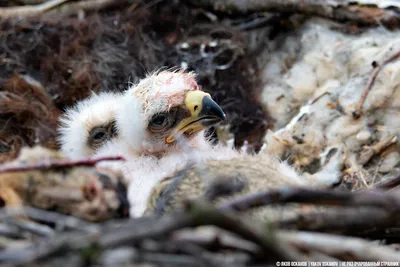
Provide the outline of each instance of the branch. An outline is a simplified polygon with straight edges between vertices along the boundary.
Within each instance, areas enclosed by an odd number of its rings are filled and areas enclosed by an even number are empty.
[[[89,232],[94,232],[98,231],[98,225],[85,221],[73,216],[65,215],[60,213],[48,211],[36,208],[28,207],[8,207],[0,209],[0,220],[5,220],[9,218],[16,217],[24,216],[33,220],[39,221],[47,223],[55,224],[55,228],[59,230],[70,229]]]
[[[261,228],[257,229],[256,225],[253,221],[251,225],[244,222],[234,215],[226,212],[222,212],[211,206],[200,202],[188,202],[187,208],[193,217],[192,219],[201,225],[214,225],[236,234],[246,240],[251,241],[256,244],[261,248],[263,254],[269,257],[275,256],[278,259],[296,260],[287,249],[279,246],[271,231],[268,235],[268,232]]]
[[[357,119],[362,115],[363,111],[362,112],[363,105],[368,95],[368,94],[373,86],[376,78],[379,73],[384,67],[384,66],[388,64],[394,60],[400,57],[400,51],[397,51],[397,52],[388,58],[384,60],[380,63],[378,63],[374,61],[372,64],[373,68],[374,68],[370,76],[361,96],[360,100],[358,104],[358,109],[353,112],[353,116],[356,120]]]
[[[0,8],[0,19],[7,19],[15,17],[23,17],[34,16],[39,15],[48,11],[70,0],[50,0],[37,5],[20,6],[14,7],[8,7]]]
[[[0,8],[0,19],[8,19],[18,17],[23,17],[25,18],[40,15],[46,13],[60,15],[61,12],[63,16],[71,13],[75,13],[81,10],[86,11],[90,11],[99,10],[123,4],[127,5],[130,1],[122,0],[85,0],[68,3],[64,3],[70,0],[50,0],[37,5],[30,5],[14,7],[8,7]]]
[[[49,12],[49,15],[60,15],[60,13],[63,15],[67,15],[72,13],[76,13],[80,11],[84,11],[88,12],[101,10],[117,6],[124,6],[129,5],[130,1],[122,0],[81,0],[77,2],[72,2],[64,5],[59,8],[56,9]],[[135,1],[130,5],[136,5]]]
[[[341,259],[365,261],[400,261],[400,254],[399,252],[384,246],[375,244],[369,241],[358,238],[354,238],[334,235],[310,232],[286,232],[278,231],[277,234],[278,238],[283,240],[305,250],[318,251]]]
[[[285,248],[282,248],[276,245],[272,236],[266,236],[262,230],[257,229],[253,226],[247,225],[234,215],[226,212],[222,212],[207,204],[199,202],[194,202],[188,201],[186,207],[187,214],[179,214],[164,216],[158,220],[155,224],[144,223],[143,225],[135,223],[127,226],[114,229],[110,233],[103,236],[100,242],[102,247],[113,247],[117,245],[131,244],[135,240],[146,238],[158,238],[167,235],[172,232],[187,227],[192,227],[206,225],[214,225],[236,234],[246,240],[251,241],[259,246],[263,254],[267,253],[271,256],[275,255],[278,258],[286,258],[291,256],[289,252],[284,252]],[[291,257],[293,261],[296,258]]]
[[[43,236],[50,236],[54,234],[54,230],[49,227],[45,225],[30,221],[29,221],[22,219],[18,219],[10,218],[6,220],[7,224],[17,227],[21,231],[26,231],[36,235]]]
[[[351,193],[353,192],[343,192],[335,191],[300,188],[282,188],[253,194],[235,199],[221,204],[218,208],[224,210],[245,211],[254,208],[272,204],[302,203],[337,206],[371,206],[384,208],[390,211],[400,211],[400,200],[396,196],[379,191],[370,191]]]
[[[20,248],[10,248],[4,251],[0,251],[0,262],[4,262],[26,264],[41,260],[47,259],[53,255],[66,255],[72,252],[80,252],[93,249],[106,249],[135,244],[142,241],[150,239],[164,239],[169,237],[172,232],[186,228],[207,225],[214,225],[220,228],[224,229],[258,245],[261,252],[259,256],[265,259],[294,260],[302,259],[301,255],[285,244],[278,244],[271,231],[265,232],[265,229],[254,222],[250,225],[244,223],[234,214],[219,211],[212,206],[201,202],[188,202],[185,211],[173,214],[166,215],[162,217],[143,217],[135,219],[121,221],[113,227],[102,227],[97,231],[85,233],[80,232],[64,233],[56,235],[32,246]]]
[[[374,188],[382,190],[389,190],[394,188],[400,185],[400,173],[399,175],[392,179],[390,179],[386,181],[380,182],[374,185]]]
[[[180,242],[193,243],[205,248],[212,250],[220,249],[225,250],[243,251],[247,253],[252,255],[256,255],[260,253],[259,249],[254,243],[246,241],[244,239],[237,237],[226,231],[215,227],[208,227],[207,231],[198,231],[194,232],[188,229],[183,229],[176,232],[171,236],[172,240]]]
[[[396,12],[391,10],[383,9],[373,6],[350,5],[352,1],[336,0],[330,0],[329,2],[318,0],[285,0],[287,1],[273,0],[266,1],[264,0],[188,0],[191,4],[208,8],[211,8],[216,11],[228,13],[238,12],[242,13],[261,12],[266,11],[271,12],[294,13],[302,13],[308,15],[313,15],[340,21],[351,21],[366,25],[374,25],[378,26],[382,24],[389,27],[396,27],[400,25],[400,20]]]
[[[385,229],[388,227],[400,227],[398,212],[392,212],[379,208],[374,207],[356,208],[342,208],[332,208],[327,210],[308,212],[304,214],[299,214],[296,218],[277,221],[277,227],[284,229],[291,229],[332,233],[337,233],[355,236],[364,236],[369,234],[365,232],[377,229]]]
[[[115,157],[114,156],[110,157],[104,157],[93,159],[71,160],[59,160],[48,162],[41,162],[37,164],[18,166],[11,166],[0,168],[0,173],[18,172],[34,170],[45,170],[57,168],[66,168],[80,166],[94,166],[98,163],[104,161],[122,161],[126,160],[122,157],[118,156]]]
[[[397,137],[394,135],[390,135],[386,137],[385,137],[380,140],[375,144],[371,146],[365,146],[361,152],[359,157],[358,162],[360,165],[364,165],[369,162],[372,157],[378,154],[380,154],[384,151],[389,147],[396,144],[397,142]],[[358,109],[352,114],[358,118],[362,115],[362,113],[361,109],[365,99],[363,100],[358,105]],[[371,88],[367,88],[364,92],[363,94],[367,92],[368,93],[370,89]]]

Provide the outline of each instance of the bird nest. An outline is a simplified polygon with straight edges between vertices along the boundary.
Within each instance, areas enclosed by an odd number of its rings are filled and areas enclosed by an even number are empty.
[[[0,162],[11,162],[0,169],[0,206],[6,206],[0,212],[0,264],[87,266],[135,266],[246,266],[275,265],[277,261],[399,261],[399,191],[386,192],[399,184],[400,149],[398,143],[400,110],[399,71],[400,43],[398,6],[353,5],[350,1],[329,1],[324,7],[314,1],[294,1],[290,6],[273,1],[241,3],[237,1],[48,1],[20,1],[1,3],[0,16]],[[298,172],[322,175],[327,172],[339,172],[342,179],[340,190],[329,191],[294,188],[277,189],[247,196],[217,206],[198,200],[188,200],[181,211],[159,217],[127,218],[126,187],[120,183],[120,174],[99,168],[93,160],[71,161],[54,151],[32,150],[31,158],[14,161],[24,146],[38,146],[57,150],[56,131],[59,116],[65,108],[95,92],[124,90],[129,82],[135,82],[155,70],[176,66],[195,71],[199,83],[221,106],[229,117],[226,125],[211,130],[220,142],[254,153],[261,150],[278,156],[295,167]],[[299,203],[334,207],[271,222],[261,222],[240,213],[268,205],[285,205],[289,203]],[[328,169],[326,164],[334,152],[344,151],[339,169]],[[24,197],[23,201],[7,188],[11,186]],[[5,198],[18,206],[10,208]],[[97,160],[122,160],[118,158],[101,158]]]

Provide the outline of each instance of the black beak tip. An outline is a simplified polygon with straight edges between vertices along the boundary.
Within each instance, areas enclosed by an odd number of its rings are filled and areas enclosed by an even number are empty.
[[[226,116],[224,112],[220,106],[213,100],[209,97],[208,96],[203,98],[202,108],[200,112],[200,115],[204,116],[208,116],[220,119],[220,121],[224,121],[226,120]]]
[[[226,115],[227,114],[223,113],[220,118],[221,118],[221,121],[226,121],[227,119]]]

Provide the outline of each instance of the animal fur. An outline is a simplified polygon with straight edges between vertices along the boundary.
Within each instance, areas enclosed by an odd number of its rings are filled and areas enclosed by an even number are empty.
[[[148,196],[153,186],[165,176],[183,167],[190,162],[201,162],[207,159],[227,159],[236,155],[233,150],[219,146],[213,147],[204,134],[204,129],[188,138],[183,137],[171,144],[166,143],[165,139],[172,129],[162,133],[153,133],[149,131],[148,125],[153,115],[168,111],[172,108],[180,107],[184,105],[185,96],[187,92],[201,90],[196,82],[194,74],[180,71],[162,71],[151,74],[124,92],[119,103],[115,118],[119,136],[110,142],[106,143],[94,156],[124,155],[126,162],[101,163],[101,165],[122,170],[129,186],[128,195],[131,205],[131,216],[139,216],[143,214]]]
[[[71,167],[62,169],[48,169],[8,172],[0,174],[0,201],[3,205],[8,207],[31,206],[43,209],[55,210],[62,213],[77,216],[92,221],[101,221],[121,215],[125,207],[124,196],[118,192],[122,187],[120,174],[110,170],[98,169],[90,167]],[[13,166],[15,167],[36,164],[45,164],[51,161],[58,160],[67,160],[68,158],[62,153],[40,147],[22,149],[20,154],[17,159],[5,165],[4,167]]]
[[[287,186],[302,187],[310,187],[329,188],[340,182],[340,168],[343,155],[339,151],[324,167],[323,170],[328,172],[313,175],[307,174],[299,174],[285,162],[281,162],[275,157],[269,154],[247,155],[245,154],[237,156],[228,160],[210,160],[191,166],[189,165],[174,174],[167,177],[162,180],[154,187],[148,200],[146,214],[154,214],[161,215],[182,208],[184,200],[200,198],[210,200],[216,204],[244,195]],[[281,216],[294,216],[296,209],[284,209],[282,214],[278,209],[267,208],[257,211],[255,214],[263,219],[274,220]]]
[[[121,104],[121,94],[108,92],[98,94],[94,94],[87,99],[79,102],[74,107],[70,107],[60,119],[59,132],[59,136],[58,141],[61,147],[61,151],[70,158],[83,158],[93,156],[97,150],[89,145],[89,137],[90,132],[94,127],[101,126],[112,123],[115,119],[117,109]]]

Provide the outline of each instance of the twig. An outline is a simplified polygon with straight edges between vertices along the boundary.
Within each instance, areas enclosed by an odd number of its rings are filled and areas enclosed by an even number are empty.
[[[285,258],[294,260],[288,251],[277,244],[272,232],[271,231],[270,236],[266,235],[264,231],[255,227],[248,224],[242,221],[237,217],[232,214],[221,212],[210,205],[206,205],[205,203],[197,202],[188,202],[188,208],[193,220],[201,224],[198,225],[214,225],[231,232],[247,240],[251,241],[260,246],[261,250],[265,255],[269,254],[269,257],[274,256],[281,259]]]
[[[387,261],[400,261],[400,253],[391,248],[369,242],[360,238],[354,238],[342,236],[328,234],[309,232],[287,232],[277,231],[278,238],[283,240],[305,250],[310,250],[317,251],[342,259],[349,259],[349,255],[352,260],[371,261],[378,261],[382,260]]]
[[[92,223],[84,221],[76,217],[72,216],[64,215],[59,213],[47,211],[35,208],[29,207],[8,207],[6,208],[0,209],[0,220],[4,220],[13,217],[25,216],[31,219],[38,221],[49,223],[54,223],[56,227],[56,230],[72,229],[77,230],[89,232],[98,232],[98,226]]]
[[[252,221],[252,225],[245,224],[234,214],[218,210],[212,206],[204,203],[196,202],[188,202],[186,210],[178,213],[166,215],[160,218],[156,217],[145,217],[132,220],[127,220],[123,221],[116,227],[106,227],[97,232],[87,233],[78,232],[65,234],[59,234],[49,238],[44,242],[37,243],[36,245],[25,248],[8,249],[7,251],[0,251],[0,262],[17,262],[21,264],[27,264],[35,261],[48,259],[51,255],[65,255],[72,252],[76,252],[89,249],[90,250],[107,249],[127,245],[131,245],[149,239],[158,239],[167,237],[172,232],[180,229],[205,225],[213,225],[222,228],[258,245],[261,251],[260,256],[264,258],[267,254],[268,259],[290,260],[301,259],[302,257],[284,244],[277,244],[272,232],[267,234],[262,227],[256,227],[256,223]]]
[[[282,258],[286,257],[277,245],[272,243],[272,237],[268,237],[264,234],[250,226],[243,223],[234,215],[219,211],[213,207],[203,203],[193,202],[189,201],[186,209],[189,215],[185,215],[165,216],[161,218],[154,224],[146,223],[142,225],[135,224],[112,230],[112,233],[104,235],[100,242],[101,246],[106,247],[111,247],[123,244],[130,244],[134,240],[146,238],[155,238],[164,236],[173,231],[187,227],[191,227],[205,225],[214,225],[227,230],[236,234],[247,240],[251,241],[259,245],[263,252],[267,252],[272,255]]]
[[[370,91],[374,84],[376,78],[379,73],[383,68],[386,65],[399,57],[400,57],[400,51],[399,51],[394,54],[388,58],[384,60],[381,63],[373,62],[372,65],[374,69],[370,76],[364,89],[358,104],[358,109],[353,112],[353,116],[356,120],[357,119],[362,115],[363,111],[362,111],[364,103]]]
[[[14,226],[18,227],[21,230],[27,231],[36,235],[48,237],[54,234],[54,231],[49,227],[45,225],[39,224],[34,222],[21,219],[11,219],[11,218],[6,220],[7,223]]]
[[[302,188],[282,188],[263,192],[257,193],[235,199],[219,205],[219,209],[224,210],[245,211],[254,208],[271,204],[302,203],[339,206],[372,206],[384,208],[390,210],[400,210],[400,200],[395,197],[395,196],[378,191],[368,191],[355,193],[312,189]]]
[[[384,190],[389,190],[394,188],[400,185],[400,174],[394,178],[387,181],[380,182],[374,185],[374,188]]]
[[[3,237],[13,238],[18,239],[23,238],[23,233],[21,233],[17,227],[4,223],[0,223],[0,236]],[[1,249],[1,245],[0,243],[0,247]]]
[[[340,21],[352,21],[366,25],[374,25],[378,26],[381,24],[392,28],[400,25],[400,21],[396,12],[393,11],[372,6],[351,5],[352,1],[338,0],[330,0],[329,2],[317,0],[288,0],[284,1],[276,0],[271,0],[267,1],[261,0],[186,0],[194,5],[210,8],[218,12],[233,13],[241,13],[262,12],[266,11],[270,12],[293,13],[295,12],[309,15],[313,15]]]
[[[203,265],[199,265],[195,257],[186,255],[181,255],[161,253],[153,253],[147,252],[142,254],[144,255],[140,256],[142,257],[143,261],[153,263],[160,264],[164,264],[172,266],[205,266]]]
[[[363,236],[365,232],[375,229],[384,229],[388,227],[396,227],[400,226],[398,213],[385,210],[381,208],[372,207],[360,208],[351,208],[342,207],[338,208],[332,208],[324,210],[317,210],[312,212],[308,212],[304,214],[299,214],[296,218],[277,221],[277,225],[283,229],[291,229],[322,232],[333,233],[338,233],[355,236]]]
[[[180,253],[185,253],[192,256],[196,258],[200,266],[206,266],[215,267],[222,266],[218,264],[217,264],[214,259],[210,259],[207,255],[208,253],[205,248],[194,242],[176,241],[169,241],[169,240],[166,242],[161,242],[161,245],[162,244],[169,249],[172,247],[175,250]]]
[[[36,5],[30,5],[14,7],[8,7],[0,8],[0,19],[8,19],[16,17],[23,17],[25,18],[40,15],[46,14],[51,15],[67,15],[72,13],[76,13],[80,11],[93,11],[108,8],[115,6],[128,5],[130,1],[122,0],[84,0],[68,3],[64,3],[70,0],[52,0],[48,1],[42,1],[43,3]]]
[[[110,157],[104,157],[93,159],[71,160],[58,160],[47,162],[42,162],[38,164],[27,165],[19,166],[12,166],[0,168],[0,173],[18,172],[34,170],[45,170],[57,168],[66,168],[78,166],[94,166],[98,163],[104,161],[124,161],[125,159],[119,156],[112,156]]]
[[[0,18],[3,19],[8,19],[14,17],[22,17],[35,16],[41,14],[50,10],[70,0],[50,0],[37,5],[20,6],[16,7],[10,7],[0,8]]]
[[[25,5],[40,4],[47,1],[48,0],[17,0],[17,2],[18,2]]]
[[[201,246],[201,247],[205,247],[211,250],[219,249],[236,250],[244,251],[250,254],[255,255],[260,253],[258,247],[254,244],[243,239],[236,237],[230,233],[224,230],[214,227],[208,227],[207,231],[194,232],[186,229],[180,230],[176,232],[171,236],[172,240],[184,242],[197,244]]]
[[[55,15],[59,16],[61,14],[64,16],[70,14],[76,13],[80,11],[85,11],[87,12],[96,11],[117,6],[122,6],[129,5],[131,1],[121,0],[80,0],[82,1],[68,3],[50,12],[48,12],[48,15]]]

